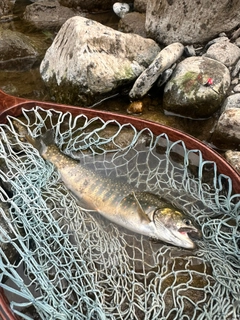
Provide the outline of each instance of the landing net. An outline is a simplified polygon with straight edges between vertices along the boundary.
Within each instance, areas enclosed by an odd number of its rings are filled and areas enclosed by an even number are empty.
[[[203,158],[200,150],[188,150],[183,141],[171,142],[165,133],[155,137],[148,128],[139,132],[131,125],[122,125],[115,121],[104,121],[99,118],[89,119],[83,115],[73,118],[71,114],[37,108],[30,111],[24,111],[21,121],[10,117],[7,124],[0,127],[0,284],[11,303],[12,310],[23,319],[100,319],[142,319],[146,320],[159,319],[205,320],[224,319],[235,320],[240,319],[240,259],[239,194],[234,196],[230,177],[218,173],[216,164]],[[23,132],[16,129],[16,124],[21,122],[33,137],[41,137],[50,127],[54,130],[56,144],[61,151],[93,169],[101,172],[113,179],[119,178],[140,189],[162,195],[179,208],[190,214],[202,228],[203,240],[197,242],[198,248],[194,251],[186,250],[162,243],[157,243],[146,237],[132,233],[109,222],[79,203],[63,184],[53,165],[42,159],[37,150],[25,141]]]

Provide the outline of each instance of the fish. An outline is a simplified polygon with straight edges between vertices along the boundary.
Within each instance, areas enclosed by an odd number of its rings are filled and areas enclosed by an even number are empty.
[[[147,191],[141,191],[126,182],[108,177],[81,164],[81,162],[72,158],[60,151],[55,142],[53,129],[50,129],[41,137],[34,139],[28,133],[26,136],[27,141],[33,145],[38,151],[41,157],[53,164],[60,174],[61,179],[69,191],[81,202],[85,204],[87,208],[95,211],[112,222],[136,233],[144,235],[150,238],[162,241],[175,246],[189,249],[193,249],[197,246],[192,239],[191,235],[196,239],[201,239],[201,231],[193,222],[191,218],[186,214],[173,206],[158,195]]]

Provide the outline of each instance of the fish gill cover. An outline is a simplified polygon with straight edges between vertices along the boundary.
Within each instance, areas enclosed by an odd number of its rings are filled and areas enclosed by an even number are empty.
[[[99,118],[89,120],[83,115],[73,118],[70,114],[37,108],[30,111],[24,111],[22,119],[8,118],[8,124],[0,126],[0,264],[0,284],[11,303],[11,309],[23,319],[145,319],[217,319],[240,319],[240,262],[239,195],[233,194],[230,178],[218,173],[216,164],[203,159],[200,150],[187,150],[183,141],[171,142],[166,134],[154,136],[148,128],[139,132],[131,125],[121,125],[115,121],[105,122]],[[56,144],[62,152],[110,178],[128,182],[135,188],[161,195],[178,208],[191,215],[202,230],[203,239],[197,241],[197,250],[188,250],[157,242],[144,236],[131,232],[108,221],[78,202],[62,182],[59,174],[51,163],[44,160],[39,154],[24,138],[24,133],[16,129],[20,123],[35,138],[42,136],[49,128],[54,130]]]

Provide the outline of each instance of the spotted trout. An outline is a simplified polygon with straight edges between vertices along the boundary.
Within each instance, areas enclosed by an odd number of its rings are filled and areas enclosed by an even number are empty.
[[[26,135],[27,141],[37,148],[42,157],[53,164],[60,174],[62,181],[78,200],[82,201],[87,205],[88,209],[93,209],[109,220],[134,232],[178,246],[185,248],[191,249],[195,248],[195,244],[189,236],[192,234],[195,238],[199,238],[201,234],[198,228],[196,228],[189,217],[175,208],[159,196],[148,192],[143,192],[133,188],[130,184],[126,183],[106,177],[84,166],[79,162],[60,152],[54,141],[54,136],[52,130],[48,130],[42,138],[35,139]]]

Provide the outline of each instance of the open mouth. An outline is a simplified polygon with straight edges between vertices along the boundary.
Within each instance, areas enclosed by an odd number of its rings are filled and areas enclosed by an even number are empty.
[[[179,228],[179,230],[178,230],[181,234],[187,236],[185,235],[189,236],[190,239],[199,240],[202,238],[202,234],[201,231],[195,228],[191,227],[181,227],[183,228]]]

